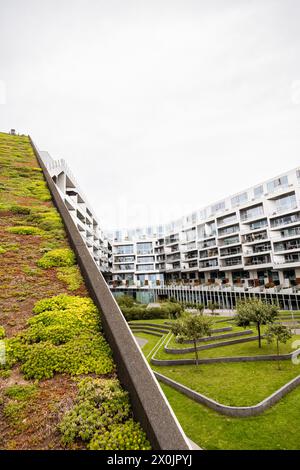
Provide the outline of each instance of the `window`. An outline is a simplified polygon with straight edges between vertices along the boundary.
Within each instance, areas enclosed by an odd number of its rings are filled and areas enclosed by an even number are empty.
[[[258,217],[264,214],[263,206],[261,205],[260,205],[247,209],[241,211],[241,220],[244,221],[256,217]]]
[[[137,262],[140,263],[149,263],[154,262],[154,258],[153,256],[143,257],[139,256],[138,258],[137,256]]]
[[[268,223],[267,219],[262,219],[262,220],[255,222],[249,224],[249,228],[252,230],[254,230],[264,227],[268,225]]]
[[[134,253],[133,249],[133,245],[120,245],[115,247],[116,249],[116,253],[119,254],[132,254]]]
[[[254,189],[254,197],[255,199],[260,198],[263,194],[263,185],[261,185],[255,188]]]
[[[296,208],[296,199],[295,194],[293,194],[277,199],[276,200],[276,211],[278,212],[282,212],[287,210]]]
[[[154,270],[154,265],[152,264],[140,264],[139,266],[139,263],[136,267],[138,271],[149,271]]]
[[[248,196],[247,192],[245,192],[238,195],[232,197],[231,199],[231,203],[233,207],[235,207],[244,203],[247,202],[248,198]]]
[[[281,177],[271,181],[272,182],[267,183],[267,190],[270,194],[271,193],[278,189],[288,186],[288,178],[285,174],[285,176]]]
[[[219,202],[211,206],[211,215],[213,215],[225,209],[225,201],[220,201],[222,202]]]
[[[116,270],[132,270],[133,272],[134,268],[134,264],[120,264],[120,266],[119,264],[117,268],[116,266]]]
[[[150,242],[146,242],[144,243],[137,243],[137,254],[152,254],[153,252],[152,243]]]
[[[236,214],[232,214],[225,217],[218,219],[218,224],[219,226],[229,224],[233,222],[233,223],[237,221]]]

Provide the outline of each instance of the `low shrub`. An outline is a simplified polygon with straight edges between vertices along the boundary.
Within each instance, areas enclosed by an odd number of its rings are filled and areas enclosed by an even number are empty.
[[[135,302],[134,298],[132,296],[128,295],[121,295],[116,298],[116,300],[120,308],[130,308],[134,306]]]
[[[68,290],[72,291],[76,290],[82,285],[83,281],[80,271],[78,267],[79,266],[69,266],[71,267],[66,267],[58,268],[57,271],[57,278],[62,281],[67,285]]]
[[[67,373],[74,375],[91,373],[104,374],[111,373],[114,369],[111,351],[107,343],[101,334],[100,324],[98,311],[90,299],[73,296],[61,295],[53,298],[40,300],[35,306],[34,311],[37,315],[28,320],[28,329],[13,338],[6,340],[6,363],[5,368],[9,368],[17,363],[21,363],[21,370],[27,379],[36,379],[51,378],[56,373]]]
[[[5,336],[5,331],[4,327],[0,326],[0,340],[4,338]]]
[[[126,319],[128,321],[144,319],[148,320],[149,319],[178,318],[176,317],[180,316],[183,309],[181,305],[176,303],[169,303],[165,302],[159,307],[151,307],[147,308],[147,306],[142,304],[140,305],[136,305],[132,307],[121,307],[122,312]]]
[[[79,382],[78,386],[79,392],[74,407],[65,414],[59,426],[59,429],[62,435],[62,442],[65,444],[72,444],[77,438],[88,443],[88,447],[93,450],[100,450],[108,448],[110,435],[112,438],[113,449],[120,450],[124,449],[133,450],[151,449],[146,436],[138,424],[133,421],[127,392],[123,391],[120,386],[119,382],[115,379],[104,380],[99,378],[92,378],[88,377]]]
[[[37,263],[39,267],[45,269],[53,267],[66,267],[73,266],[76,262],[75,254],[73,252],[70,248],[60,248],[51,250],[46,253],[39,259]]]
[[[11,233],[15,234],[26,235],[42,235],[43,233],[43,231],[36,227],[32,226],[16,226],[14,227],[8,227],[6,230]]]
[[[115,425],[111,426],[110,430],[103,433],[99,431],[95,434],[88,447],[92,450],[150,450],[151,447],[139,423],[135,422],[132,418],[126,421],[126,422],[119,425]]]

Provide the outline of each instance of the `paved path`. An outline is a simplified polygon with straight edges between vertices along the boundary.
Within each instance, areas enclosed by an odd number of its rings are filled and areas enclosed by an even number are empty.
[[[136,339],[138,343],[141,348],[146,344],[148,343],[148,340],[137,336],[135,336]]]

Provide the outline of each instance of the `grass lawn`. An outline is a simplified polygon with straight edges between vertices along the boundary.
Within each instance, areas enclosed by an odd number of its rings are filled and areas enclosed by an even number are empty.
[[[130,325],[137,324],[144,324],[151,323],[159,325],[161,324],[165,324],[165,322],[169,322],[173,320],[171,320],[167,318],[163,319],[154,319],[144,320],[146,319],[140,320],[134,320],[129,322]],[[167,326],[166,324],[165,326]]]
[[[188,437],[204,449],[211,450],[287,450],[300,449],[300,387],[286,395],[281,401],[259,416],[248,418],[233,418],[222,415],[202,405],[197,403],[166,385],[161,384],[162,388],[174,411]],[[247,406],[256,404],[293,378],[300,374],[300,366],[293,365],[291,361],[281,361],[282,370],[277,370],[277,361],[262,362],[205,364],[181,366],[152,366],[153,369],[203,394],[224,404],[235,406]],[[275,354],[275,344],[268,345],[263,339],[263,348],[259,350],[257,341],[203,351],[199,353],[200,357],[210,357],[242,355]],[[160,339],[147,334],[139,333],[137,335],[150,341],[143,347],[143,352],[147,356]],[[162,346],[155,357],[164,358],[194,358],[194,354],[174,355],[164,353]],[[295,335],[287,344],[280,346],[282,353],[291,352],[291,342],[300,337]],[[225,321],[214,326],[219,327],[231,325]],[[257,331],[253,327],[254,335]]]
[[[300,374],[300,366],[293,365],[291,361],[282,361],[281,364],[282,369],[278,371],[276,362],[236,363],[225,363],[204,365],[166,366],[152,366],[153,370],[165,375],[178,382],[223,404],[233,406],[246,406],[255,405],[279,388]]]
[[[258,349],[258,340],[246,343],[242,343],[199,351],[199,358],[205,358],[243,356],[265,355],[266,354],[276,354],[276,343],[268,344],[266,340],[262,338],[262,347]],[[161,347],[154,357],[157,359],[180,359],[195,358],[194,353],[180,354],[166,354]],[[293,341],[300,339],[300,335],[295,335],[285,344],[280,344],[280,354],[289,353],[293,351],[292,346]],[[179,343],[175,345],[179,348]]]
[[[250,418],[232,418],[223,416],[192,400],[168,386],[162,385],[163,390],[169,402],[188,437],[201,447],[208,450],[293,450],[300,449],[300,389],[296,389],[285,397],[277,404],[259,416]]]

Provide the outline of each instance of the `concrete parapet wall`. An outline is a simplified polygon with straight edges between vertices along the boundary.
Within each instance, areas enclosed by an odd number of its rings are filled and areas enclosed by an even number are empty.
[[[43,162],[38,150],[31,139],[32,147],[42,170],[55,205],[61,215],[70,244],[74,251],[88,290],[95,304],[102,311],[101,318],[104,333],[113,353],[114,359],[117,366],[117,372],[121,383],[129,392],[134,415],[141,423],[154,449],[175,450],[187,450],[192,449],[184,433],[147,362],[142,354],[132,333],[120,309],[88,250],[46,167]]]

